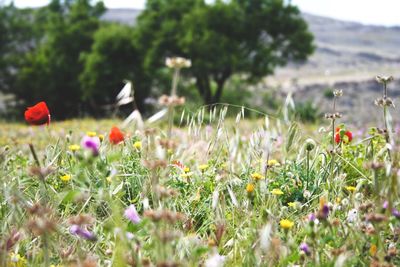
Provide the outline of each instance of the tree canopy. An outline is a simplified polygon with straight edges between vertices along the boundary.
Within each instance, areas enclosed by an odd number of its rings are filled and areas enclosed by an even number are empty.
[[[275,68],[286,64],[292,61],[304,61],[313,51],[313,36],[308,30],[306,22],[302,18],[297,7],[287,4],[281,0],[242,0],[222,1],[218,0],[213,4],[207,4],[202,0],[149,0],[144,11],[139,17],[136,29],[137,33],[137,41],[144,54],[144,66],[148,71],[162,68],[165,57],[173,55],[180,55],[191,59],[194,65],[186,73],[196,79],[196,86],[205,103],[211,104],[219,101],[226,81],[234,74],[241,74],[250,81],[257,81],[261,78],[273,73]]]
[[[94,42],[90,52],[83,55],[84,69],[80,76],[81,85],[84,89],[82,97],[90,103],[96,103],[90,105],[94,112],[96,112],[96,106],[113,103],[115,97],[123,86],[123,80],[129,80],[133,82],[135,91],[136,104],[140,110],[144,110],[143,104],[143,100],[149,96],[150,90],[144,90],[141,88],[146,88],[146,83],[148,80],[142,70],[141,65],[142,60],[139,53],[136,48],[133,36],[134,30],[132,27],[115,24],[111,24],[103,27],[96,32],[94,36]]]

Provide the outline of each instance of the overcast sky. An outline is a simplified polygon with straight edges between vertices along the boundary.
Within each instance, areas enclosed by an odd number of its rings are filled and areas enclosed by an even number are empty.
[[[298,5],[301,10],[310,13],[339,19],[355,21],[367,24],[388,25],[386,26],[399,25],[400,27],[400,0],[290,0],[293,4]],[[145,0],[104,0],[104,2],[108,8],[144,8]],[[14,0],[14,2],[17,6],[24,7],[34,7],[46,5],[49,1],[47,0]]]

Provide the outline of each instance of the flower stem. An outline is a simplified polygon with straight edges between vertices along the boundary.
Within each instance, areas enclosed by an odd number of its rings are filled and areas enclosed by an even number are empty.
[[[307,150],[307,157],[306,161],[307,167],[306,165],[307,170],[306,183],[306,188],[308,191],[309,176],[310,169],[309,168],[310,153],[311,152]]]
[[[170,96],[172,101],[176,96],[177,94],[177,87],[179,79],[180,69],[181,68],[175,68],[175,70],[172,83],[171,95]],[[173,123],[174,111],[174,107],[172,102],[168,108],[168,138],[171,138],[172,132]]]

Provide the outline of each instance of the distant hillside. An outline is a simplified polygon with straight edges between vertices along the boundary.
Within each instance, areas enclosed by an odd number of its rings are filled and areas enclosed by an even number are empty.
[[[365,25],[358,23],[343,21],[307,14],[303,14],[304,18],[308,22],[310,30],[314,35],[317,49],[315,53],[305,65],[301,65],[300,71],[298,66],[290,66],[278,71],[278,78],[293,78],[306,75],[308,77],[300,82],[307,84],[319,81],[334,82],[343,80],[363,80],[376,71],[392,71],[397,69],[400,65],[400,51],[398,48],[400,44],[400,27],[390,27]]]

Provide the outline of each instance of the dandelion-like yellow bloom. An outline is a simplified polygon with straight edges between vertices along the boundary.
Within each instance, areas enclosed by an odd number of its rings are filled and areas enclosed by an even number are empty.
[[[344,188],[350,192],[355,192],[356,191],[356,187],[352,186],[347,186]]]
[[[93,131],[90,131],[86,132],[86,135],[90,137],[94,137],[98,134],[97,133]]]
[[[251,183],[248,183],[246,187],[246,191],[249,193],[252,193],[255,189],[255,185]]]
[[[296,208],[297,205],[296,202],[290,202],[289,201],[288,206],[292,208]]]
[[[67,148],[71,151],[74,152],[80,150],[81,147],[79,145],[75,144],[71,145]]]
[[[268,160],[267,165],[270,166],[279,166],[280,164],[277,160],[273,159],[269,159],[271,160]]]
[[[103,141],[105,137],[103,134],[99,134],[98,137],[100,141]]]
[[[375,256],[377,251],[377,246],[374,244],[373,243],[370,247],[370,250],[369,251],[371,256]]]
[[[27,266],[27,262],[26,258],[20,255],[21,254],[16,254],[13,252],[12,251],[9,255],[9,257],[8,261],[7,266],[20,267],[25,267]]]
[[[255,172],[256,173],[252,173],[251,176],[253,179],[258,180],[265,178],[259,173]]]
[[[136,141],[135,143],[134,141],[133,147],[138,150],[140,150],[142,147],[142,142],[140,141]]]
[[[202,164],[198,166],[198,168],[200,171],[204,171],[209,168],[209,165],[207,164]]]
[[[188,167],[184,167],[183,169],[184,173],[189,173],[190,172],[190,168]]]
[[[276,188],[274,189],[270,192],[274,195],[282,195],[285,193],[281,190]]]
[[[294,226],[294,222],[291,221],[286,219],[282,219],[280,222],[280,227],[284,229],[290,229]]]
[[[64,175],[60,176],[60,178],[63,182],[67,182],[71,179],[71,175],[65,174],[67,175]]]

